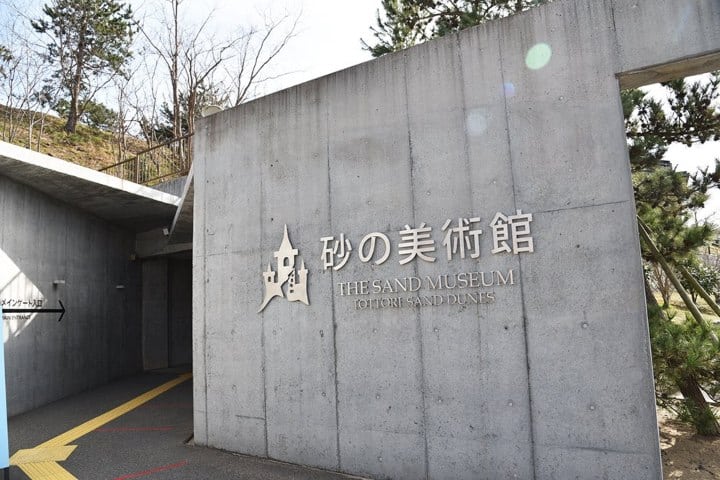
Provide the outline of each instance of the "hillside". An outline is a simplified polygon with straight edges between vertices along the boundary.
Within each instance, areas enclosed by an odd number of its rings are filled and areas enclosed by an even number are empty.
[[[131,136],[126,137],[124,153],[121,157],[117,137],[112,133],[78,123],[77,131],[72,134],[66,133],[63,128],[65,121],[57,117],[46,115],[43,122],[40,113],[17,110],[0,105],[0,140],[5,141],[93,169],[97,169],[114,164],[123,159],[131,158],[149,147],[145,141]],[[29,138],[29,125],[33,119],[32,139]],[[38,140],[42,128],[42,134]]]

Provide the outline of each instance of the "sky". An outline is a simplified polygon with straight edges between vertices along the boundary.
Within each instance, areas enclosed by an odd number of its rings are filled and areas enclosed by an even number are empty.
[[[677,144],[671,146],[666,154],[666,159],[671,161],[677,169],[692,172],[697,167],[702,168],[709,167],[711,172],[714,169],[715,159],[720,159],[720,142],[710,142],[705,144],[688,147]],[[698,215],[699,219],[707,219],[716,226],[720,226],[720,194],[716,189],[711,194],[710,198]]]
[[[260,24],[265,13],[276,19],[286,14],[293,18],[299,16],[297,34],[277,58],[272,73],[285,75],[264,84],[258,94],[266,94],[370,60],[370,54],[362,48],[360,39],[373,40],[370,26],[375,24],[376,13],[381,4],[381,0],[185,0],[182,4],[187,20],[199,22],[212,15],[212,27],[220,34],[250,24]],[[669,150],[666,157],[681,170],[693,171],[698,166],[710,166],[720,155],[720,143],[715,142],[690,148],[676,145]],[[720,224],[720,196],[716,192],[699,216]],[[153,10],[154,0],[129,0],[140,16],[157,14]],[[22,0],[36,8],[44,2],[40,0]],[[659,91],[659,87],[651,87],[647,90],[655,93]]]
[[[375,24],[376,11],[380,8],[380,0],[294,0],[283,3],[276,0],[257,0],[245,2],[220,1],[215,4],[223,18],[238,18],[259,11],[277,11],[301,12],[301,25],[300,32],[290,45],[277,66],[279,71],[298,71],[267,87],[270,91],[289,86],[369,60],[371,56],[361,48],[360,37],[369,41],[373,39],[370,26]],[[698,167],[713,167],[715,158],[720,158],[720,143],[714,142],[689,148],[682,145],[673,145],[665,156],[680,170],[693,171]],[[699,211],[699,217],[720,225],[720,194],[714,192],[703,210]],[[646,88],[651,95],[658,95],[662,89],[657,85]]]
[[[293,72],[265,85],[265,94],[297,84],[370,60],[372,56],[361,47],[361,38],[371,39],[370,25],[374,25],[376,12],[382,3],[378,0],[185,0],[189,18],[201,19],[212,13],[214,24],[219,31],[231,30],[241,25],[261,24],[263,14],[268,14],[273,18],[279,18],[286,14],[293,18],[299,17],[297,34],[278,58],[273,71],[278,72]],[[133,4],[141,11],[146,2],[142,0],[133,0]]]
[[[708,142],[704,144],[697,144],[690,147],[679,144],[675,144],[671,145],[665,155],[665,159],[670,161],[675,168],[679,171],[686,171],[692,173],[698,168],[707,168],[711,171],[714,171],[715,159],[720,159],[720,142]],[[707,220],[720,227],[720,193],[715,189],[711,192],[709,200],[706,203],[704,208],[698,211],[698,219]],[[658,100],[662,101],[663,97],[662,93],[664,89],[658,84],[642,87],[649,95]],[[702,75],[689,77],[685,80],[690,82],[702,80]]]
[[[216,0],[211,4],[215,8],[217,17],[224,20],[224,25],[231,25],[236,19],[257,17],[258,12],[271,12],[276,15],[287,12],[292,15],[300,13],[299,33],[283,54],[276,66],[276,71],[291,71],[295,72],[267,85],[266,93],[309,80],[371,59],[370,54],[362,49],[360,39],[373,40],[370,26],[375,25],[376,12],[380,7],[380,0],[270,0],[250,0],[241,2],[230,0]],[[720,143],[714,142],[689,148],[682,145],[672,145],[665,157],[681,170],[693,171],[698,167],[713,167],[715,158],[720,158]],[[720,194],[715,192],[698,216],[703,219],[707,218],[714,223],[720,224]],[[658,84],[645,89],[652,95],[658,96],[662,90]],[[195,6],[197,15],[206,14],[210,8]]]

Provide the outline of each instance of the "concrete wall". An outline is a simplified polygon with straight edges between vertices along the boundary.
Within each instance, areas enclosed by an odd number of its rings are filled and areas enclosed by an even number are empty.
[[[169,366],[191,365],[192,361],[192,265],[190,259],[178,259],[172,258],[169,262],[169,272],[168,287],[170,300],[169,305],[168,341],[169,345],[168,360]]]
[[[192,363],[192,343],[191,339],[192,327],[192,294],[191,263],[189,259],[162,257],[143,260],[142,312],[143,326],[142,342],[143,352],[143,364],[145,371],[175,366],[188,365]]]
[[[180,197],[182,196],[186,182],[188,177],[184,176],[179,178],[167,181],[153,186],[154,189]]]
[[[150,370],[168,367],[168,258],[147,259],[142,262],[142,338],[143,366],[145,370]]]
[[[195,137],[194,334],[195,442],[213,447],[380,478],[538,478],[660,478],[661,474],[641,265],[617,77],[628,69],[643,68],[642,51],[653,50],[652,63],[671,62],[720,47],[720,3],[714,1],[582,0],[557,2],[522,15],[469,30],[286,90],[203,120]],[[513,286],[492,287],[496,302],[474,305],[356,310],[354,300],[378,296],[342,295],[343,282],[513,269],[517,281]],[[309,306],[276,298],[258,315],[263,295],[262,274],[281,241],[285,224],[309,272]],[[531,214],[535,253],[493,255],[490,221],[496,212],[511,214],[517,209]],[[483,229],[480,259],[446,260],[442,244],[444,220],[477,216]],[[399,264],[399,230],[425,222],[433,228],[437,261]],[[321,237],[342,234],[353,241],[352,257],[340,271],[323,270]],[[369,232],[382,232],[392,240],[392,255],[382,266],[358,261],[358,242]],[[683,20],[681,41],[650,24],[657,17]],[[657,10],[646,17],[634,11]]]
[[[5,347],[8,412],[13,415],[141,369],[140,334],[140,274],[138,265],[130,260],[134,247],[134,234],[116,227],[19,184],[0,176],[0,205],[2,222],[0,226],[0,300],[6,301],[6,308],[29,308],[29,305],[9,305],[8,301],[18,302],[42,300],[44,308],[59,308],[58,300],[62,301],[68,311],[60,323],[57,314],[35,314],[28,318],[15,315],[6,316],[3,326]],[[54,280],[65,280],[64,284],[53,287]]]

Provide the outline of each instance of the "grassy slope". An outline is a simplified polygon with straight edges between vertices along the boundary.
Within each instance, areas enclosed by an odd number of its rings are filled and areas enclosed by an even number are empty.
[[[39,152],[94,169],[98,169],[118,162],[118,147],[117,142],[112,133],[79,124],[76,132],[68,135],[63,129],[65,121],[57,117],[46,116],[44,129],[39,148]],[[28,147],[28,136],[27,119],[23,119],[16,128],[12,139],[8,139],[11,127],[9,121],[7,108],[0,106],[0,139],[27,148],[37,150],[37,136],[40,130],[39,123],[35,125],[33,132],[33,142],[32,147]],[[144,141],[128,136],[126,158],[130,158],[147,147]],[[13,114],[16,118],[25,114],[14,110]]]

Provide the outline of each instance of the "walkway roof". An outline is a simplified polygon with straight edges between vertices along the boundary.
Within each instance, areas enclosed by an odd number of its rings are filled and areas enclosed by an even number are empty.
[[[4,142],[0,142],[0,174],[20,183],[42,192],[53,198],[79,208],[108,221],[137,232],[164,227],[170,228],[177,211],[180,201],[179,197],[95,171],[75,164]]]

